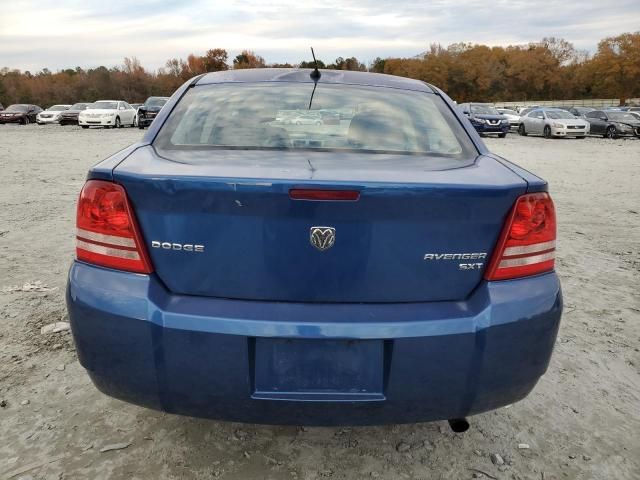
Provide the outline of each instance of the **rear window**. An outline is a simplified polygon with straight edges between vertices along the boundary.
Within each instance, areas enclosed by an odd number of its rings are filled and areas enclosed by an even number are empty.
[[[442,100],[433,94],[380,87],[318,84],[315,90],[313,84],[277,82],[279,83],[205,85],[190,89],[173,111],[154,142],[154,146],[160,151],[180,151],[196,149],[269,149],[335,151],[385,153],[413,155],[433,155],[464,159],[473,158],[477,153],[467,134]]]

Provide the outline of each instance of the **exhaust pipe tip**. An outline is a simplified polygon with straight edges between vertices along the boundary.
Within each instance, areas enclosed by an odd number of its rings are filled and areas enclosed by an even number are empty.
[[[457,419],[449,419],[448,422],[450,427],[453,432],[458,433],[462,433],[466,432],[469,428],[469,423],[466,418],[459,418]]]

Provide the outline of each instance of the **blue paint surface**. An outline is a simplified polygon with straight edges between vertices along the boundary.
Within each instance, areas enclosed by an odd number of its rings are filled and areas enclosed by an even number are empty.
[[[74,262],[70,271],[67,298],[69,313],[80,360],[98,387],[105,393],[138,404],[180,414],[258,423],[326,425],[400,423],[462,417],[518,401],[528,393],[547,368],[558,329],[562,304],[560,286],[555,272],[519,280],[483,283],[465,301],[391,304],[322,304],[231,300],[178,295],[168,292],[155,276],[130,274]],[[305,395],[280,396],[272,400],[261,399],[256,387],[256,339],[287,339],[303,341],[287,355],[311,355],[324,360],[336,345],[324,346],[324,340],[382,340],[382,392],[377,390],[378,379],[368,375],[358,384],[366,393],[381,394],[377,399],[363,395],[357,400],[348,399],[349,388],[332,389],[330,383]],[[261,370],[261,385],[287,385],[288,393],[301,394],[305,388],[295,388],[292,377],[268,379],[269,373],[278,374],[278,368]],[[371,361],[377,363],[381,352],[377,349]]]

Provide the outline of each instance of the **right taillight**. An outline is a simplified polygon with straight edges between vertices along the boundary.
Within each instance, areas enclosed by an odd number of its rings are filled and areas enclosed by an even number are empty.
[[[556,231],[556,221],[554,205],[549,195],[544,193],[538,193],[526,194],[518,198],[508,217],[485,274],[487,280],[503,280],[535,275],[553,270],[555,261]]]
[[[152,267],[132,210],[123,187],[115,183],[99,180],[88,180],[81,192],[77,208],[76,255],[77,259],[86,262],[115,269],[139,273],[152,273]]]

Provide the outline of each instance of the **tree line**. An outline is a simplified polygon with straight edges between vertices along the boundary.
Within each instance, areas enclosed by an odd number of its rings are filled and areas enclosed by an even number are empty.
[[[578,50],[569,41],[552,37],[524,45],[497,47],[459,42],[446,46],[433,44],[425,52],[410,58],[377,58],[367,65],[354,57],[340,57],[329,63],[318,60],[319,68],[378,72],[419,79],[440,87],[458,102],[474,102],[608,98],[626,99],[640,97],[640,31],[606,38],[600,41],[594,55]],[[125,58],[122,65],[109,68],[104,66],[88,69],[78,67],[52,72],[45,68],[35,73],[6,68],[0,69],[0,102],[6,106],[13,103],[34,103],[44,107],[56,103],[70,103],[103,99],[125,99],[132,103],[144,101],[148,96],[169,96],[185,81],[198,74],[229,69],[288,67],[313,68],[313,61],[305,60],[295,64],[268,64],[264,58],[252,51],[245,50],[230,60],[226,49],[214,48],[201,55],[191,54],[185,59],[172,57],[158,71],[149,71],[135,58]]]

